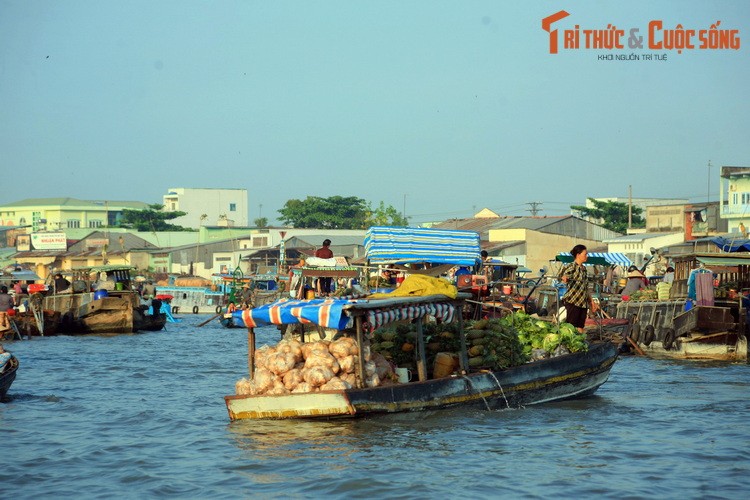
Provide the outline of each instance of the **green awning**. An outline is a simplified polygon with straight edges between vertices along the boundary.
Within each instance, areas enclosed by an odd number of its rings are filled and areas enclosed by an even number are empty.
[[[708,266],[731,266],[750,265],[750,256],[747,258],[743,258],[734,256],[730,257],[714,256],[697,256],[696,259],[700,262]]]
[[[588,265],[598,265],[607,266],[610,264],[602,257],[596,257],[589,255],[588,260],[583,264]],[[556,255],[556,260],[561,262],[568,263],[573,261],[573,257],[569,254],[568,255],[562,254]]]

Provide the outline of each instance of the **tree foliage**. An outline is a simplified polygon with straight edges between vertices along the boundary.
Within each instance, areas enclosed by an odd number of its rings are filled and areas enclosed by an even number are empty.
[[[383,201],[381,201],[379,207],[373,211],[369,203],[368,206],[368,222],[367,227],[374,226],[408,226],[408,220],[404,217],[402,213],[390,205],[386,207]]]
[[[570,208],[579,212],[584,217],[588,217],[602,221],[602,226],[611,230],[622,233],[626,233],[628,226],[628,204],[620,202],[610,201],[604,201],[588,198],[588,199],[595,207],[577,206],[571,206]],[[645,220],[641,217],[642,209],[638,207],[632,206],[632,227],[637,228],[645,227]]]
[[[122,217],[119,224],[124,227],[130,227],[139,231],[192,231],[193,229],[167,223],[166,221],[186,215],[188,213],[180,211],[163,212],[164,205],[158,204],[150,204],[147,209],[141,210],[136,210],[124,209]]]
[[[396,209],[381,202],[378,208],[373,210],[370,204],[361,198],[350,196],[351,197],[334,196],[326,198],[309,196],[305,200],[291,199],[286,202],[283,208],[278,211],[280,215],[279,220],[283,223],[298,228],[335,229],[365,229],[373,225],[406,225],[406,221]]]
[[[264,228],[268,226],[268,219],[265,217],[261,217],[254,219],[254,225],[258,228]]]

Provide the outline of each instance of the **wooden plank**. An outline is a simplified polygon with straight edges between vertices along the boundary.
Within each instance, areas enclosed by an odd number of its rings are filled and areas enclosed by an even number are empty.
[[[252,380],[254,379],[255,363],[254,365],[255,347],[255,335],[254,328],[248,328],[248,361],[249,379]]]
[[[416,331],[417,340],[417,361],[416,359],[418,376],[420,381],[427,381],[427,371],[424,339],[423,330],[422,317],[416,320],[417,332]]]

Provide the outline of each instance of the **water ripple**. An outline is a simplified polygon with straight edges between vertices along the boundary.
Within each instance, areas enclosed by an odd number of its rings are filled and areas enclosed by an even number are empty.
[[[631,357],[617,361],[610,378],[594,398],[498,411],[455,409],[338,421],[229,421],[223,399],[247,370],[246,336],[243,330],[224,330],[218,323],[195,327],[206,316],[185,316],[185,321],[166,332],[116,336],[60,336],[6,344],[23,362],[7,402],[0,404],[0,433],[6,455],[14,457],[0,469],[0,490],[16,497],[156,498],[304,498],[324,496],[335,498],[421,498],[430,496],[542,498],[553,496],[618,498],[743,498],[750,483],[750,451],[743,423],[749,411],[750,368],[743,364],[670,362]],[[279,338],[276,328],[258,329],[260,343],[273,343]]]

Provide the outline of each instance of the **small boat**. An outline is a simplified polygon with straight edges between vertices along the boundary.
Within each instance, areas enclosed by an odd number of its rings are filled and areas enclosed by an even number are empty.
[[[11,356],[11,357],[7,364],[6,363],[5,369],[0,375],[0,400],[5,399],[7,393],[16,377],[16,373],[18,369],[19,365],[19,361],[15,356]]]
[[[246,276],[239,274],[231,275],[224,287],[227,306],[221,309],[217,308],[217,314],[223,313],[220,322],[225,328],[234,328],[238,327],[232,320],[232,313],[239,308],[243,307],[245,300],[250,308],[258,307],[278,301],[286,288],[286,281],[281,279],[276,273],[263,273]],[[243,296],[247,289],[247,295]]]
[[[462,340],[461,369],[451,376],[428,379],[425,365],[424,340],[421,329],[421,320],[428,315],[448,323],[461,315],[468,294],[462,294],[456,299],[441,295],[379,299],[288,301],[258,310],[237,311],[233,316],[236,323],[248,326],[248,361],[251,375],[254,371],[255,336],[254,327],[259,326],[258,318],[264,314],[268,321],[262,324],[288,324],[293,322],[290,315],[297,317],[300,323],[341,329],[354,327],[360,360],[364,359],[362,348],[365,328],[377,328],[391,322],[408,318],[418,326],[416,354],[419,380],[381,386],[277,395],[233,395],[224,397],[230,419],[270,419],[354,417],[375,414],[437,409],[461,405],[489,409],[516,408],[520,406],[584,397],[592,394],[605,382],[618,355],[617,348],[610,342],[592,343],[587,352],[568,354],[497,371],[469,368],[465,340]],[[365,380],[363,361],[359,361],[359,380]]]
[[[182,284],[178,281],[173,285],[156,285],[157,293],[161,295],[168,295],[172,297],[170,304],[172,314],[218,314],[224,306],[224,301],[225,293],[221,287],[221,282],[206,286],[189,286]]]

